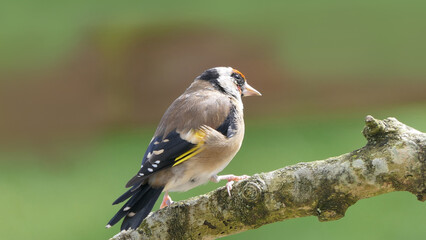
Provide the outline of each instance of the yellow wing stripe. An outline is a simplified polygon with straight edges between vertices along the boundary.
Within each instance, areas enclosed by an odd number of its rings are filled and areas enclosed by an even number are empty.
[[[198,149],[199,147],[197,144],[195,147],[186,152],[175,159],[175,161],[177,161],[183,158],[187,155],[190,154]]]
[[[179,158],[184,157],[181,159],[179,161],[177,157],[176,160],[178,160],[173,166],[173,167],[187,160],[201,152],[203,149],[202,147],[197,145],[197,146],[190,150],[186,153],[181,155]],[[191,151],[193,153],[187,154],[187,153]]]
[[[195,134],[196,139],[200,141],[195,147],[184,153],[176,158],[175,159],[176,163],[174,163],[173,167],[191,158],[199,153],[203,150],[204,140],[204,139],[206,135],[205,131],[201,130],[197,130],[199,131],[195,131],[194,136]]]

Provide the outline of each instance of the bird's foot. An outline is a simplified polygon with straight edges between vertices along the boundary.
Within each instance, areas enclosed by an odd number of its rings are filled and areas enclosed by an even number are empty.
[[[247,175],[237,176],[230,174],[231,175],[226,175],[218,176],[216,175],[211,178],[212,181],[214,182],[218,182],[222,180],[226,180],[228,181],[226,185],[227,190],[230,197],[231,197],[231,194],[232,186],[236,180],[237,181],[243,180],[249,178],[249,176]]]
[[[173,202],[171,198],[168,194],[168,192],[166,192],[163,199],[161,206],[160,204],[160,209],[161,209],[167,206],[170,206]]]

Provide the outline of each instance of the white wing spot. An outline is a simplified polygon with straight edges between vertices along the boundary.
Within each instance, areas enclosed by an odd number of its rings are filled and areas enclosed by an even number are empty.
[[[154,141],[154,145],[156,145],[160,143],[161,142],[156,141],[155,143]]]
[[[152,165],[155,169],[158,165],[156,164],[152,164]]]
[[[107,227],[105,228],[111,228],[111,225],[109,224],[105,226]]]
[[[150,172],[153,172],[153,169],[152,168],[148,168],[149,173]]]
[[[147,156],[148,159],[151,158],[152,154],[150,151]]]
[[[139,176],[144,176],[144,174],[143,173],[139,173]]]
[[[131,211],[128,215],[128,217],[132,217],[136,215],[136,213],[132,212]]]
[[[127,207],[123,209],[123,211],[127,211],[130,210],[130,207]]]
[[[164,139],[163,142],[169,142],[169,139]]]
[[[164,149],[159,149],[161,150],[153,151],[153,154],[158,155],[162,154],[164,151]]]
[[[158,160],[154,162],[156,163],[154,164],[159,164],[160,162],[160,160]]]

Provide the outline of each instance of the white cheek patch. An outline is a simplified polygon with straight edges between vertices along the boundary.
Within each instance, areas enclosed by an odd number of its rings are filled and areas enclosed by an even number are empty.
[[[237,86],[232,77],[228,76],[229,77],[222,77],[222,76],[218,78],[218,81],[220,85],[225,91],[226,93],[231,95],[238,99],[241,99],[241,93]]]
[[[233,74],[233,69],[229,67],[218,67],[216,69],[219,75],[218,79],[217,80],[220,86],[229,94],[237,98],[239,98],[241,95],[240,91],[239,91],[234,78],[230,76]]]

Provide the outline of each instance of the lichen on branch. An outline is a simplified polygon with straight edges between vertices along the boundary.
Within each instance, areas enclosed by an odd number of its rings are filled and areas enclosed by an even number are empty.
[[[367,116],[365,120],[366,125],[363,132],[367,140],[366,146],[349,153],[323,160],[289,166],[267,173],[257,174],[247,179],[234,184],[232,199],[223,187],[209,193],[176,203],[155,212],[148,216],[137,230],[123,231],[112,238],[114,240],[133,239],[213,239],[260,227],[266,224],[293,218],[309,216],[317,216],[320,221],[336,220],[344,217],[346,210],[359,200],[394,191],[407,191],[413,193],[421,201],[426,201],[426,134],[407,126],[393,118],[382,120],[375,119],[371,116]]]

